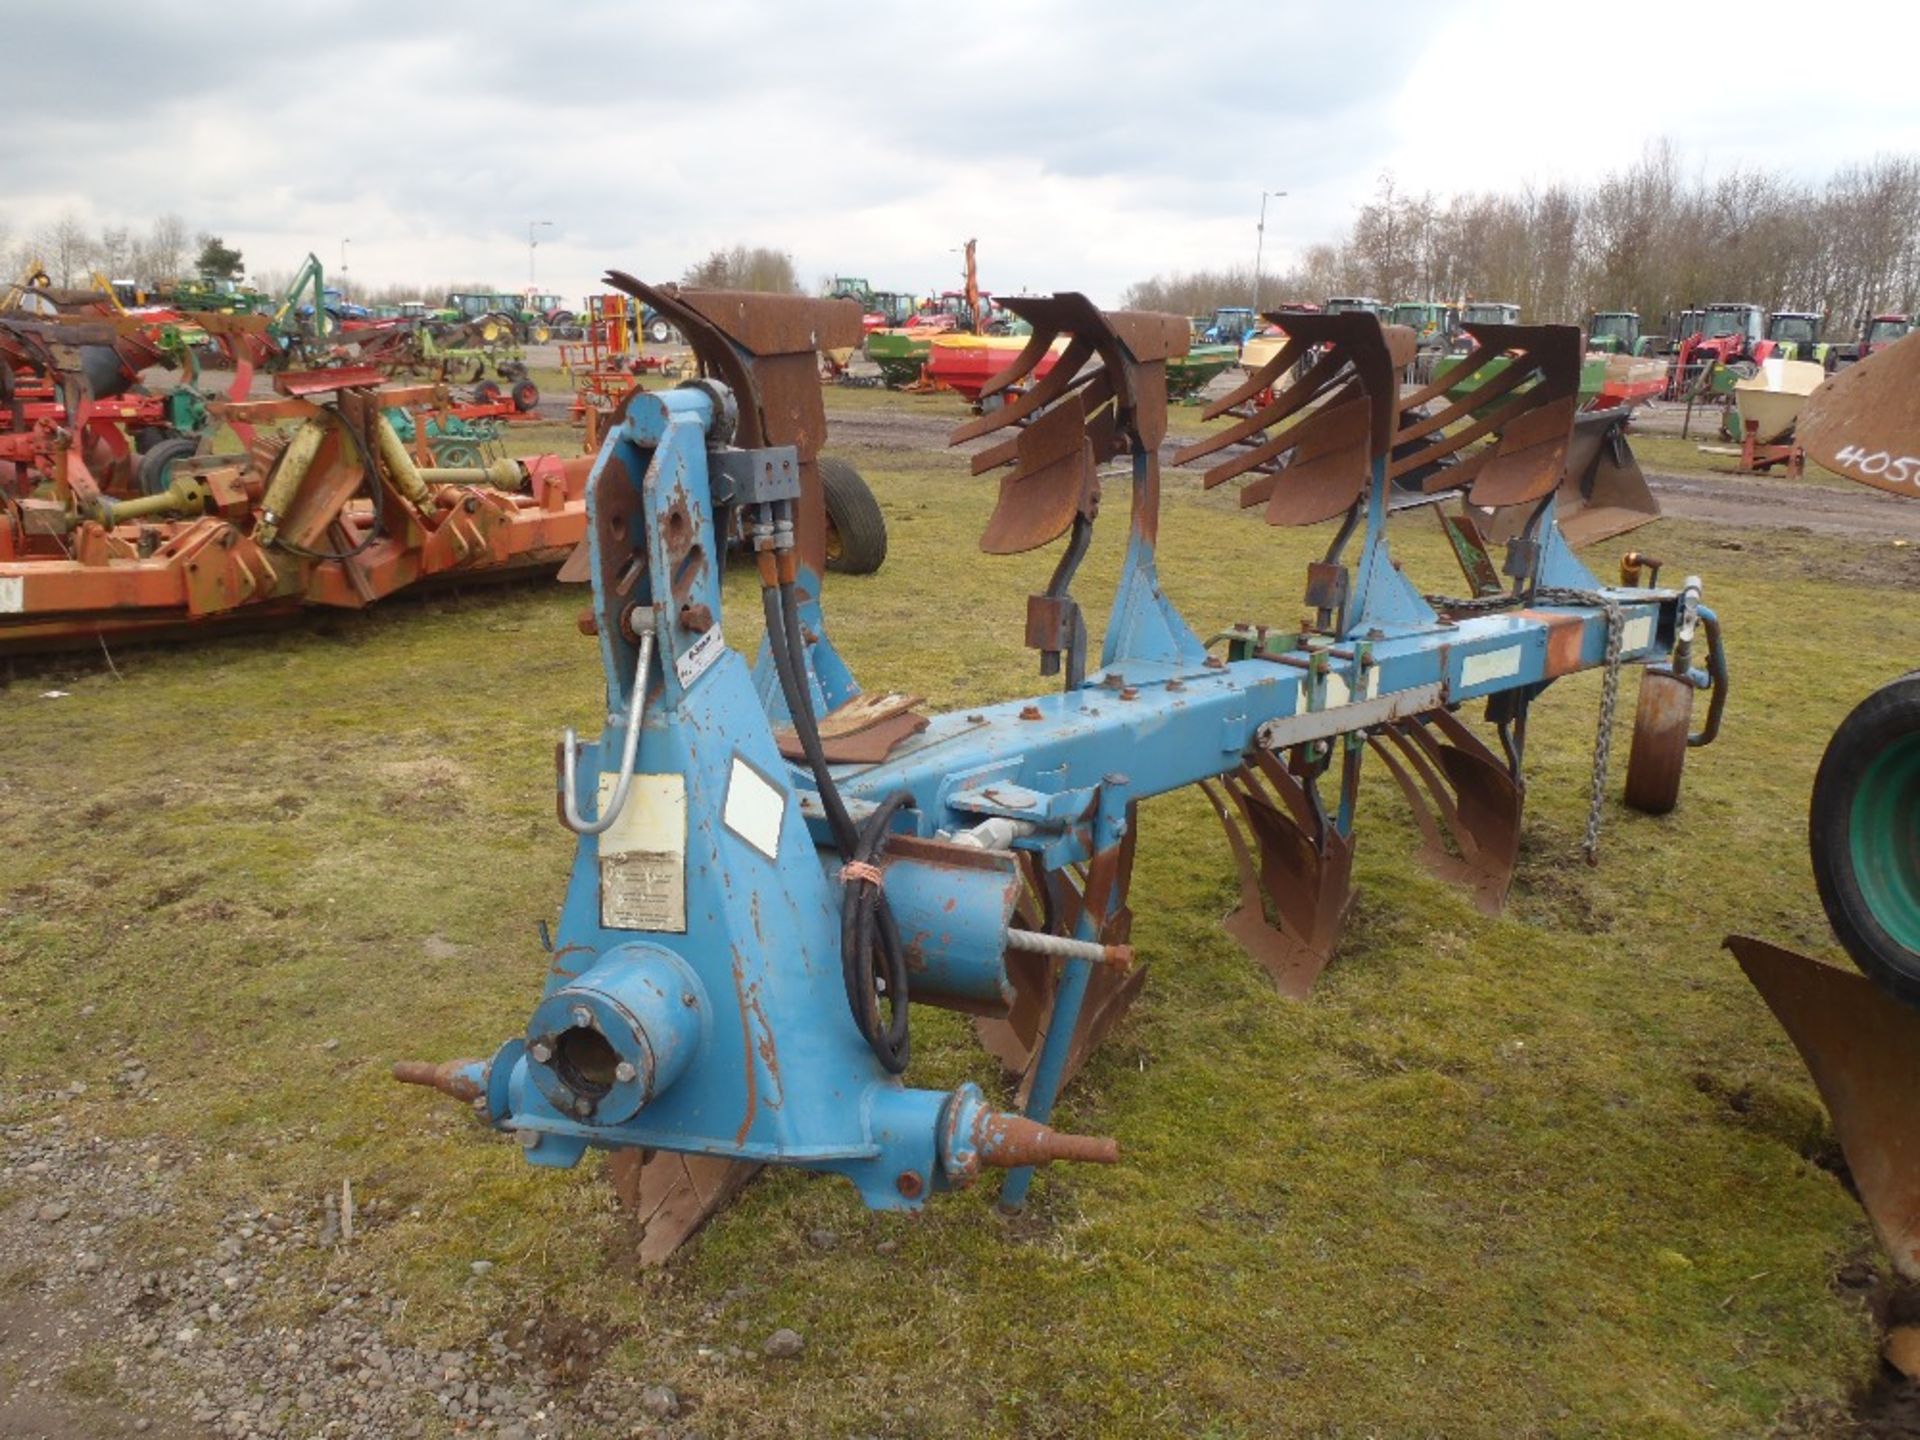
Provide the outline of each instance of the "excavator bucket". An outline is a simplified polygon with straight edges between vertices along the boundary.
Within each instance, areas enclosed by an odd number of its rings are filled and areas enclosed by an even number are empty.
[[[1818,463],[1850,479],[1897,494],[1920,495],[1920,474],[1915,473],[1912,459],[1913,436],[1920,435],[1920,336],[1911,335],[1835,374],[1806,400],[1796,420],[1796,435],[1807,454]]]
[[[1920,1092],[1920,1013],[1889,996],[1864,977],[1743,935],[1724,941],[1800,1053],[1829,1112],[1861,1203],[1897,1270],[1909,1280],[1920,1280],[1920,1127],[1913,1114],[1913,1097]]]
[[[1368,743],[1403,790],[1422,838],[1420,860],[1438,877],[1465,887],[1485,914],[1496,914],[1502,909],[1517,860],[1525,789],[1520,777],[1451,711],[1438,710],[1387,724],[1368,737]]]

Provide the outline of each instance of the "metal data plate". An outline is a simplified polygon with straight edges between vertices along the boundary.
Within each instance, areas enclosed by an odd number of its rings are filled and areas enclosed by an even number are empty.
[[[685,860],[687,837],[687,803],[684,777],[678,774],[636,774],[626,803],[615,822],[599,839],[601,921],[603,928],[681,933],[687,930]],[[617,775],[601,776],[598,802],[603,811],[617,785]]]

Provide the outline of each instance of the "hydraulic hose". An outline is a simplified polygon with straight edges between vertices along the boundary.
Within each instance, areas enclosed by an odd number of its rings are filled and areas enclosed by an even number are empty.
[[[896,792],[856,826],[840,795],[824,753],[808,685],[797,595],[791,579],[763,584],[763,605],[771,659],[842,862],[843,899],[841,941],[843,978],[852,1017],[876,1058],[889,1073],[902,1074],[910,1061],[909,985],[904,946],[875,863],[883,851],[893,816],[914,803],[910,792]],[[882,1022],[880,999],[885,997],[888,1014]]]

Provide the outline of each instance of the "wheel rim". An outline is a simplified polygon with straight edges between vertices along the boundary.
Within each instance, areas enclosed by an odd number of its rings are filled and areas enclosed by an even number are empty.
[[[837,562],[843,557],[844,545],[838,528],[829,516],[825,529],[825,557],[828,562]]]
[[[1877,754],[1861,775],[1850,816],[1849,839],[1855,880],[1874,919],[1896,943],[1911,951],[1920,951],[1920,734],[1901,737]]]

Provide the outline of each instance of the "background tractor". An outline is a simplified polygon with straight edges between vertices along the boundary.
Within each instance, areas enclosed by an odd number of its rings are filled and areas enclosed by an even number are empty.
[[[1587,350],[1600,353],[1642,356],[1654,353],[1655,338],[1642,333],[1640,316],[1634,312],[1595,312],[1589,319]]]

